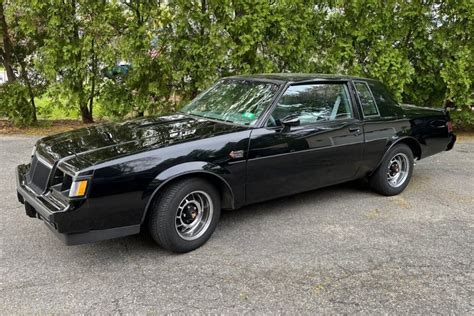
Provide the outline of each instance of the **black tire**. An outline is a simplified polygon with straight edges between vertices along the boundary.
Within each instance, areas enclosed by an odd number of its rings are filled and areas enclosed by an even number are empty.
[[[152,237],[158,244],[164,248],[174,252],[183,253],[191,251],[196,249],[203,245],[210,237],[216,228],[220,215],[221,210],[220,205],[220,196],[215,187],[205,180],[197,178],[187,178],[173,183],[165,187],[162,191],[158,193],[149,211],[148,224],[149,231]],[[195,194],[203,194],[200,198],[196,198],[196,201],[210,199],[211,203],[207,204],[213,208],[208,217],[209,224],[203,225],[200,235],[194,239],[190,240],[184,238],[194,238],[188,236],[182,237],[186,233],[178,232],[178,223],[183,224],[176,217],[178,214],[178,208],[182,205],[193,205],[184,201],[184,197],[189,197],[192,192]],[[186,217],[183,210],[182,215]],[[194,223],[194,214],[192,223]]]
[[[391,148],[375,172],[369,176],[369,186],[375,191],[386,196],[392,196],[401,193],[408,185],[412,176],[414,165],[414,158],[412,150],[405,144],[399,144]],[[408,169],[406,173],[406,177],[400,178],[400,183],[395,186],[390,182],[388,176],[396,173],[397,168],[391,169],[389,168],[393,165],[391,160],[398,157],[403,161],[406,157]],[[396,166],[399,165],[397,161]],[[399,170],[403,168],[398,168]]]

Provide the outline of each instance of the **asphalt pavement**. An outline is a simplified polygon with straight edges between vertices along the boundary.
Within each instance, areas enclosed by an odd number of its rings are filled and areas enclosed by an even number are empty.
[[[35,138],[20,136],[1,136],[0,145],[0,314],[47,313],[93,313],[97,314],[154,313],[281,313],[289,314],[338,313],[403,313],[474,314],[474,274],[473,270],[474,244],[474,141],[459,142],[454,149],[418,162],[410,185],[400,196],[384,197],[371,192],[362,182],[353,182],[246,207],[236,211],[224,212],[216,231],[207,244],[194,252],[178,255],[162,250],[145,234],[80,246],[64,246],[41,221],[26,216],[22,205],[17,202],[15,187],[14,166],[28,161]]]

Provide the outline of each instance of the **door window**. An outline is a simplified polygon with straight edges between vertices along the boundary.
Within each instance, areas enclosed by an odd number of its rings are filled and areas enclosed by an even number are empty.
[[[315,84],[293,85],[289,87],[281,97],[268,122],[267,126],[279,126],[284,118],[293,117],[298,117],[301,125],[307,125],[319,122],[348,119],[353,117],[352,109],[346,84],[330,83],[323,83],[321,84]]]
[[[364,117],[377,116],[379,116],[379,112],[377,106],[370,90],[369,89],[368,85],[364,82],[359,82],[355,81],[354,84],[356,88],[359,99],[361,104]]]

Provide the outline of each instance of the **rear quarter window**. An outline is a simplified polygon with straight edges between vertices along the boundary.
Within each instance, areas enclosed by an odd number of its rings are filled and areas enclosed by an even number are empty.
[[[367,81],[368,84],[371,90],[381,116],[385,117],[398,116],[403,116],[403,111],[399,105],[394,99],[388,90],[384,85],[376,81]]]
[[[358,97],[360,101],[364,117],[368,117],[379,116],[379,112],[377,108],[377,105],[368,86],[365,82],[359,81],[355,81],[354,83],[357,93]]]

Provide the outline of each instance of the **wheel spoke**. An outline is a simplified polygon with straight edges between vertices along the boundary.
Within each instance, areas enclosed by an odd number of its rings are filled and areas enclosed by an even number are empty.
[[[399,153],[391,158],[388,166],[387,179],[388,183],[393,187],[398,187],[404,184],[408,176],[410,166],[408,157],[403,153]]]
[[[193,191],[184,197],[177,208],[175,218],[176,222],[175,225],[176,231],[180,237],[186,240],[193,240],[200,237],[208,228],[212,219],[213,207],[211,197],[205,191]]]

